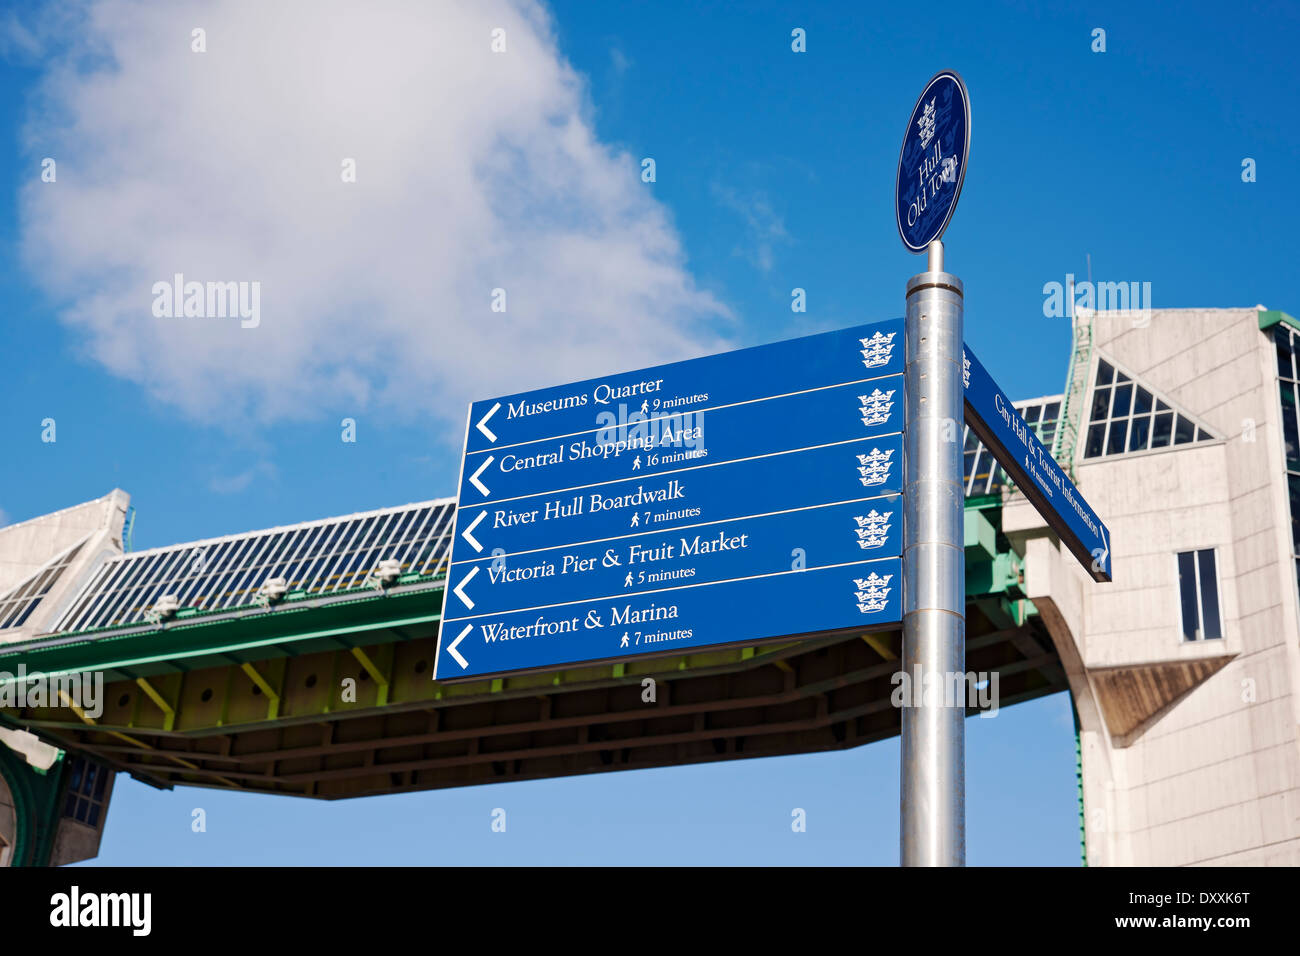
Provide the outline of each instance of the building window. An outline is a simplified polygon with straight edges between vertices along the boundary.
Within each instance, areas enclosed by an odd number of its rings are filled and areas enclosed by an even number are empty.
[[[1093,390],[1084,449],[1084,458],[1106,457],[1214,439],[1213,435],[1173,408],[1170,404],[1104,359],[1100,358]]]
[[[1284,461],[1287,477],[1293,554],[1296,558],[1297,585],[1300,589],[1300,420],[1297,412],[1300,395],[1297,372],[1297,353],[1300,349],[1300,334],[1279,322],[1271,331],[1277,359],[1278,387],[1282,425]]]
[[[1222,638],[1222,633],[1215,549],[1203,549],[1178,553],[1177,560],[1181,608],[1182,632],[1184,639],[1190,641]]]
[[[69,767],[68,787],[65,802],[64,816],[93,827],[98,827],[104,809],[106,788],[110,773],[106,768],[82,756],[72,758]]]
[[[0,629],[21,627],[54,585],[81,549],[83,543],[79,543],[53,559],[30,577],[5,594],[0,595]]]
[[[964,465],[966,485],[965,492],[968,498],[999,494],[1011,484],[1004,471],[967,424],[964,434]],[[1050,450],[1055,439],[1060,416],[1061,396],[1051,396],[1018,403],[1014,406],[1045,447]]]

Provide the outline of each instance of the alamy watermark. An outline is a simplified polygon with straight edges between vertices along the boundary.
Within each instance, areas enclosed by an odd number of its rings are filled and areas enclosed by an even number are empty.
[[[182,273],[176,273],[171,281],[161,280],[154,283],[151,290],[153,295],[152,315],[159,318],[239,318],[241,328],[257,328],[260,324],[260,281],[186,281]]]
[[[51,910],[49,920],[51,927],[75,928],[80,927],[114,927],[130,929],[135,937],[148,936],[151,931],[152,894],[148,892],[83,892],[75,883],[68,891],[53,894],[50,898]]]
[[[620,403],[615,411],[602,411],[596,415],[597,430],[595,440],[599,457],[617,457],[629,451],[636,455],[633,470],[641,470],[641,455],[645,456],[644,465],[653,467],[706,456],[704,437],[705,412],[665,412],[654,409],[648,399],[638,407]]]
[[[1151,282],[1116,282],[1084,280],[1076,283],[1074,274],[1066,274],[1065,282],[1049,281],[1043,285],[1044,302],[1043,313],[1047,318],[1074,317],[1076,310],[1099,311],[1129,311],[1138,313],[1142,320],[1139,324],[1143,326],[1149,323],[1152,301]]]
[[[893,674],[890,682],[895,686],[890,699],[895,708],[915,707],[952,707],[975,708],[980,711],[979,717],[995,717],[999,710],[999,672],[924,672],[918,663],[911,672],[901,670]]]
[[[20,663],[16,674],[0,670],[0,708],[22,709],[27,708],[56,708],[62,706],[73,706],[79,708],[85,716],[94,719],[102,717],[104,676],[102,671],[80,672],[51,676],[40,673],[29,675],[24,664]]]

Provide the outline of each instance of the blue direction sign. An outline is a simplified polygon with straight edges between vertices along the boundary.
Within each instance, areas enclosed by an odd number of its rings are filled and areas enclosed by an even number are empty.
[[[850,437],[875,437],[903,431],[902,375],[891,376],[691,412],[663,414],[564,437],[545,439],[467,455],[459,500],[466,503],[492,501],[661,473],[842,441]]]
[[[894,320],[482,402],[471,405],[435,677],[465,678],[587,661],[639,656],[690,647],[895,624],[899,621],[902,465],[902,322]]]
[[[639,532],[670,530],[686,526],[901,492],[902,484],[902,436],[894,435],[876,439],[869,438],[694,468],[644,478],[632,477],[595,486],[512,499],[481,506],[466,502],[458,510],[452,564],[481,557],[543,549],[571,543],[600,541]]]
[[[896,187],[896,217],[901,238],[908,249],[915,253],[923,252],[930,242],[941,237],[951,218],[963,185],[968,160],[971,128],[969,98],[964,82],[955,71],[944,70],[935,75],[927,84],[913,109],[900,151]]]
[[[901,618],[900,562],[897,557],[870,562],[746,578],[709,585],[681,587],[516,611],[443,623],[436,669],[438,679],[468,677],[683,650],[710,645],[753,642],[773,638],[896,625]]]
[[[597,428],[631,427],[652,417],[691,412],[903,372],[903,321],[896,319],[706,357],[473,403],[470,408],[466,452],[473,452],[547,438],[585,433]]]
[[[1071,481],[967,346],[964,353],[965,395],[965,420],[1016,484],[1093,578],[1098,581],[1111,581],[1110,537],[1108,530]]]
[[[613,597],[683,585],[708,584],[747,576],[849,564],[878,556],[901,554],[901,496],[892,496],[689,526],[582,544],[483,558],[458,565],[444,609],[445,622],[513,609],[540,607],[592,595]]]

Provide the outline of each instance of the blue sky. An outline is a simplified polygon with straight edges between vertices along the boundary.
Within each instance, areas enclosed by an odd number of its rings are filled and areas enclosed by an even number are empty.
[[[6,357],[0,416],[8,467],[0,470],[0,524],[45,513],[124,487],[134,498],[138,549],[452,494],[465,401],[568,379],[901,315],[905,280],[922,266],[899,242],[890,205],[902,125],[925,79],[944,66],[962,73],[972,98],[972,151],[961,201],[946,238],[948,268],[966,282],[966,338],[1007,393],[1024,398],[1061,391],[1070,341],[1067,320],[1043,317],[1043,284],[1092,271],[1095,280],[1151,282],[1154,307],[1262,305],[1294,313],[1295,129],[1297,13],[1286,5],[1179,4],[1176,15],[1126,4],[935,4],[925,9],[838,4],[560,3],[542,25],[501,2],[443,18],[409,45],[343,28],[310,42],[331,12],[272,25],[240,5],[168,6],[166,14],[113,4],[110,17],[62,20],[20,4],[0,6],[0,353]],[[892,863],[897,859],[897,741],[842,753],[507,785],[324,805],[183,789],[166,794],[120,779],[99,863],[432,862]],[[1069,703],[1061,695],[968,723],[968,858],[974,864],[1078,864],[1078,825]],[[266,281],[264,327],[181,334],[146,322],[148,277],[169,277],[173,269]],[[515,73],[475,101],[484,62],[463,51],[497,21],[510,23]],[[500,165],[482,202],[459,205],[463,156]],[[341,72],[351,84],[303,110],[276,90]],[[494,329],[484,304],[493,285],[510,287],[515,325]],[[359,190],[300,184],[338,180],[339,156],[358,156]],[[258,84],[222,101],[235,67],[254,61]],[[595,236],[611,254],[595,267],[573,236]],[[200,58],[187,48],[191,24],[207,24],[210,48]],[[42,157],[59,160],[59,183],[39,184]],[[790,833],[790,808],[809,810],[808,833]],[[506,836],[487,828],[494,806],[510,812]],[[208,833],[189,832],[191,808],[208,810]],[[339,441],[341,418],[357,419],[358,442]],[[792,288],[807,289],[807,314],[789,311]],[[657,182],[639,182],[640,158],[655,158]],[[57,443],[40,442],[42,419],[57,420]],[[807,53],[790,51],[793,28],[807,31]],[[1244,158],[1256,160],[1257,182],[1241,181]],[[1106,30],[1106,52],[1092,52],[1094,28]],[[556,146],[563,128],[588,138]]]

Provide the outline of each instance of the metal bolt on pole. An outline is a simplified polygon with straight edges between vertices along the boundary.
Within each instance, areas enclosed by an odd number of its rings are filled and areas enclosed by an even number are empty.
[[[905,402],[903,568],[903,667],[912,691],[902,710],[900,859],[903,866],[965,866],[964,764],[965,670],[964,490],[962,461],[963,385],[963,286],[959,279],[943,271],[943,245],[937,239],[928,245],[928,269],[907,282],[905,333]]]

